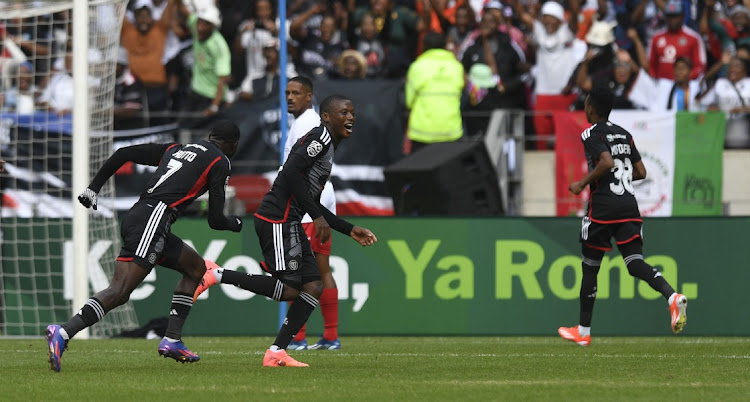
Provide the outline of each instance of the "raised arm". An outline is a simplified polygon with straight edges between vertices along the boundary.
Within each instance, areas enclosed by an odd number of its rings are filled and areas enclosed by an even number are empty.
[[[533,28],[534,22],[534,18],[528,13],[524,10],[522,4],[521,6],[520,0],[513,0],[512,4],[513,10],[515,14],[520,20],[523,23],[529,28]]]
[[[568,6],[568,10],[570,14],[567,22],[571,32],[576,33],[578,29],[578,18],[580,10],[579,0],[570,0],[567,2]]]
[[[121,148],[114,152],[104,163],[90,183],[88,188],[97,193],[110,177],[126,163],[131,162],[138,164],[152,166],[158,166],[164,153],[169,148],[176,144],[140,144]]]
[[[121,167],[128,162],[152,166],[158,166],[165,151],[175,144],[141,144],[132,146],[120,148],[112,154],[102,166],[86,189],[78,196],[78,200],[84,207],[89,208],[97,209],[97,195],[101,188],[112,175]]]
[[[648,72],[649,70],[649,61],[645,49],[635,28],[630,27],[627,31],[627,35],[631,40],[635,48],[637,59],[637,64],[642,68]]]
[[[308,8],[308,9],[293,20],[290,26],[290,35],[293,39],[297,40],[301,40],[305,38],[304,31],[304,26],[307,21],[314,16],[324,11],[327,7],[324,3],[318,2]]]

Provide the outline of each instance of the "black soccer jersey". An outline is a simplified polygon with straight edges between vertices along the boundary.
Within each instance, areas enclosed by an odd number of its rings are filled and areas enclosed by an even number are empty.
[[[241,220],[234,216],[228,217],[223,214],[226,187],[230,175],[231,167],[228,157],[210,141],[202,140],[194,143],[184,145],[178,144],[141,144],[118,149],[101,167],[89,185],[90,190],[98,193],[107,180],[122,166],[128,161],[140,164],[158,167],[141,196],[139,202],[146,200],[155,200],[164,203],[177,216],[197,198],[207,191],[209,192],[209,203],[208,222],[213,229],[239,231],[241,227]]]
[[[259,218],[274,223],[293,221],[299,222],[307,212],[313,220],[323,215],[320,204],[320,195],[324,186],[330,175],[334,153],[334,146],[330,133],[322,125],[313,129],[294,144],[286,161],[273,184],[271,189],[264,197],[255,215]]]
[[[637,202],[635,197],[632,177],[634,164],[642,159],[636,147],[631,134],[621,127],[608,121],[604,123],[596,123],[584,131],[581,136],[588,165],[589,171],[593,171],[599,161],[599,155],[605,151],[609,152],[614,160],[614,168],[590,184],[590,195],[587,214],[593,222],[607,223],[630,220],[641,220]]]

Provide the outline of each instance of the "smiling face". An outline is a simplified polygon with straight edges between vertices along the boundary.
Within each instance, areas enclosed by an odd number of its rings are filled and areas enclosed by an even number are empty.
[[[731,82],[736,82],[740,80],[746,76],[746,70],[744,62],[740,58],[734,57],[730,62],[728,68],[728,77]]]
[[[546,14],[542,16],[541,21],[547,33],[549,34],[556,33],[562,23],[562,21],[557,18]]]
[[[324,43],[328,43],[332,38],[336,30],[336,24],[335,19],[331,16],[326,16],[321,20],[320,31],[320,38]]]
[[[337,143],[343,139],[347,139],[351,137],[355,120],[355,114],[353,105],[351,101],[347,99],[343,99],[341,100],[335,100],[328,109],[329,110],[322,113],[321,117],[325,125],[330,132]]]
[[[151,10],[147,7],[142,7],[134,12],[135,25],[138,30],[141,34],[145,34],[150,30],[154,23],[154,21],[151,14]]]

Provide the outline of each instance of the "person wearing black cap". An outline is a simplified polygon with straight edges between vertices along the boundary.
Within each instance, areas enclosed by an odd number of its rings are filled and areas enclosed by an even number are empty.
[[[171,232],[171,226],[183,211],[197,198],[208,191],[209,195],[208,223],[212,229],[239,232],[242,228],[242,221],[238,216],[224,216],[225,186],[229,179],[231,168],[229,160],[236,152],[240,135],[238,127],[232,122],[226,121],[214,126],[207,139],[187,144],[143,144],[120,148],[103,164],[89,185],[77,198],[85,208],[97,209],[97,194],[110,177],[127,162],[158,167],[139,199],[121,221],[122,246],[109,287],[93,295],[72,318],[62,325],[49,325],[46,330],[51,369],[58,372],[61,368],[61,357],[70,339],[82,330],[95,324],[110,310],[125,303],[131,294],[157,264],[180,272],[182,276],[175,289],[171,304],[167,331],[158,348],[158,354],[183,362],[197,362],[200,357],[188,349],[181,341],[182,328],[192,306],[193,295],[206,269],[204,259],[192,248]]]

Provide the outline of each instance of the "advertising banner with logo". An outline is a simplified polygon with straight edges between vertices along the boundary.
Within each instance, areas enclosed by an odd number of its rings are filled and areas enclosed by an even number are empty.
[[[646,180],[633,182],[642,216],[708,216],[721,214],[722,157],[724,137],[725,118],[723,113],[706,113],[670,112],[658,113],[614,110],[610,117],[610,121],[623,127],[632,134],[648,173]],[[583,177],[588,171],[580,135],[583,130],[590,126],[583,113],[555,113],[554,118],[557,133],[556,150],[556,192],[558,216],[580,216],[585,213],[589,192],[587,188],[579,197],[567,191],[570,183]]]
[[[577,324],[580,270],[579,220],[574,218],[502,219],[434,219],[356,218],[354,223],[372,229],[380,239],[376,245],[364,248],[339,234],[334,235],[331,264],[340,292],[339,322],[341,335],[436,334],[473,335],[554,335],[558,326]],[[672,219],[652,218],[645,222],[646,261],[658,268],[675,289],[689,296],[687,335],[750,335],[750,320],[729,320],[716,312],[741,303],[745,284],[750,282],[750,271],[745,269],[743,228],[750,224],[750,218]],[[604,259],[599,276],[594,326],[598,335],[665,335],[670,333],[667,302],[643,282],[630,276],[621,257],[611,252]],[[277,330],[278,303],[229,285],[218,285],[196,302],[186,325],[186,335],[271,335]],[[173,231],[192,243],[201,254],[230,269],[260,274],[258,241],[252,230],[237,234],[211,231],[202,220],[180,220]],[[166,314],[177,275],[160,267],[153,271],[132,297],[141,323]],[[307,328],[312,337],[323,331],[320,313],[316,309]],[[695,233],[712,233],[697,247],[685,247],[694,243]],[[715,255],[722,255],[721,269],[717,269]]]
[[[339,321],[341,335],[555,335],[557,327],[577,324],[580,272],[579,218],[494,219],[356,218],[352,222],[374,230],[380,242],[366,248],[338,234],[334,235],[331,264],[339,290]],[[647,218],[644,227],[646,261],[656,267],[676,290],[689,297],[687,335],[717,335],[750,336],[750,319],[736,319],[717,313],[743,304],[750,277],[745,254],[745,229],[750,223],[750,218]],[[0,283],[0,306],[16,312],[23,305],[26,316],[15,314],[0,314],[0,321],[59,322],[68,319],[72,287],[72,248],[62,243],[48,259],[34,259],[2,248]],[[643,282],[630,276],[621,257],[611,252],[603,260],[598,279],[598,291],[593,326],[597,335],[669,335],[669,316],[666,301]],[[185,327],[185,335],[272,335],[277,331],[279,303],[226,284],[210,288],[195,304]],[[205,220],[182,218],[172,229],[203,256],[226,268],[260,275],[258,239],[252,229],[237,233],[211,231]],[[157,266],[130,296],[142,326],[154,318],[167,316],[178,273]],[[92,292],[107,288],[110,278],[102,272],[102,259],[113,242],[99,238],[90,252],[89,276]],[[316,309],[307,327],[311,337],[323,332],[320,312]],[[55,230],[70,234],[70,220],[55,220]],[[34,231],[17,231],[17,236],[39,236]],[[710,233],[696,245],[696,233]]]

